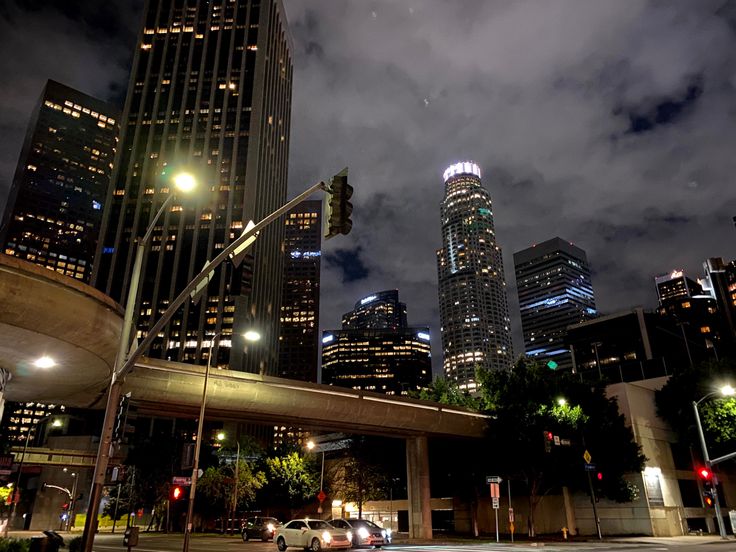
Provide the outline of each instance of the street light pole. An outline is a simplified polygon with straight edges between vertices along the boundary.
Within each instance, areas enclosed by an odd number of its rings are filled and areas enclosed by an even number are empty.
[[[235,515],[237,507],[238,490],[239,480],[239,466],[240,448],[239,441],[236,440],[237,450],[235,467],[234,474],[234,487],[232,503],[232,512],[231,519],[232,529],[231,534],[235,534]]]
[[[704,461],[706,468],[712,473],[710,460],[699,414],[698,408],[698,404],[715,393],[711,393],[697,401],[692,401],[693,409]],[[727,536],[721,512],[720,503],[718,495],[717,481],[717,477],[713,474],[715,494],[714,499],[715,512],[717,520],[720,537],[726,540]]]
[[[202,397],[200,408],[196,438],[190,491],[189,495],[187,512],[185,524],[184,535],[183,552],[188,552],[192,527],[193,510],[195,498],[199,467],[199,460],[205,413],[208,381],[211,364],[211,359],[214,342],[220,336],[221,332],[218,332],[211,338],[210,343],[208,357],[206,366]]]
[[[82,539],[82,552],[91,552],[95,533],[97,528],[97,518],[109,461],[113,451],[113,428],[122,391],[124,376],[121,371],[128,353],[134,328],[134,319],[136,303],[139,290],[143,259],[146,248],[159,218],[175,197],[171,192],[152,220],[143,238],[137,241],[136,250],[136,255],[127,294],[124,317],[115,363],[112,370],[103,423],[95,466],[87,513]]]

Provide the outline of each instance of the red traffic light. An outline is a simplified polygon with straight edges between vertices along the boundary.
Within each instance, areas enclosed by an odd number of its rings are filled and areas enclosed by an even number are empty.
[[[704,467],[703,467],[697,470],[697,472],[700,478],[704,480],[710,480],[712,477],[712,473],[708,468]]]
[[[545,439],[548,441],[552,441],[554,440],[554,436],[552,432],[550,431],[545,431],[544,434]]]
[[[600,482],[603,478],[603,476],[602,472],[598,472],[597,474],[597,478]]]
[[[175,486],[171,488],[170,495],[171,500],[178,500],[183,497],[184,492],[181,486]]]

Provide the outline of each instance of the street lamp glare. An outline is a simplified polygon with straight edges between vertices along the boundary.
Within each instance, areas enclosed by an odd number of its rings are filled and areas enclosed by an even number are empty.
[[[44,355],[33,362],[34,366],[38,368],[47,369],[56,366],[56,363],[54,359],[48,356]]]
[[[565,398],[558,398],[557,401],[558,405],[563,406],[564,406],[568,403],[567,402]]]
[[[51,423],[52,427],[61,427],[62,425],[62,424],[61,420],[57,419],[56,419]]]
[[[730,385],[725,385],[720,388],[720,393],[725,396],[732,396],[736,393],[736,389],[735,389]]]
[[[309,450],[312,450],[315,446],[315,444],[312,440],[308,441],[306,445]]]
[[[217,437],[217,440],[221,441],[225,439],[226,437],[225,433],[221,432],[219,432],[216,437]]]
[[[243,338],[244,337],[246,341],[254,342],[259,341],[261,337],[260,333],[254,330],[249,330],[243,334]]]
[[[181,192],[187,193],[192,191],[197,185],[195,177],[191,173],[183,172],[174,176],[173,179],[174,186]]]

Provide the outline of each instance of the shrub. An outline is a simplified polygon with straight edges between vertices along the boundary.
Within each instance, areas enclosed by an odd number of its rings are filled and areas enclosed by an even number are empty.
[[[28,552],[30,545],[30,539],[2,538],[0,538],[0,552]]]
[[[68,551],[71,552],[80,552],[82,547],[82,536],[78,536],[73,538],[68,542]]]

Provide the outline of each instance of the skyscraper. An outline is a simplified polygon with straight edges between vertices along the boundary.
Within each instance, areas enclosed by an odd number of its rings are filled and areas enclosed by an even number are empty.
[[[286,215],[285,224],[284,248],[285,256],[283,290],[281,305],[281,331],[279,341],[279,377],[312,382],[318,382],[318,346],[320,267],[322,227],[321,216],[322,202],[318,200],[303,201]]]
[[[22,149],[0,229],[2,252],[41,265],[89,284],[103,207],[109,187],[118,134],[118,112],[113,106],[49,79],[33,113]]]
[[[356,303],[354,310],[343,315],[343,326],[341,330],[324,331],[322,339],[322,383],[395,395],[404,395],[428,386],[432,377],[429,327],[409,327],[406,320],[406,304],[399,302],[398,289],[372,293]]]
[[[170,176],[182,167],[196,175],[200,192],[196,202],[177,197],[155,227],[146,259],[137,309],[139,335],[144,335],[193,276],[241,233],[249,220],[258,221],[282,205],[286,197],[292,77],[291,45],[281,0],[250,0],[170,2],[166,0],[148,0],[138,40],[123,117],[121,146],[105,211],[94,277],[94,284],[117,300],[125,297],[135,250],[133,243],[143,233],[171,191]],[[152,346],[148,354],[178,361],[205,363],[210,343],[218,333],[212,365],[275,375],[278,362],[278,327],[281,296],[283,224],[272,224],[260,234],[244,262],[237,267],[227,262],[216,271],[199,304],[189,303],[178,312]],[[244,331],[254,328],[262,335],[261,342],[245,351]]]
[[[473,162],[462,162],[450,166],[444,173],[445,195],[441,205],[442,235],[442,248],[437,251],[440,317],[442,337],[444,374],[449,379],[456,381],[461,388],[475,392],[477,385],[475,375],[476,367],[496,370],[510,368],[513,360],[512,341],[507,296],[501,249],[496,239],[490,193],[482,186],[480,168]]]
[[[572,357],[565,340],[567,326],[580,323],[597,315],[590,272],[585,251],[566,241],[556,237],[513,254],[524,342],[526,354],[553,368],[572,369]]]

